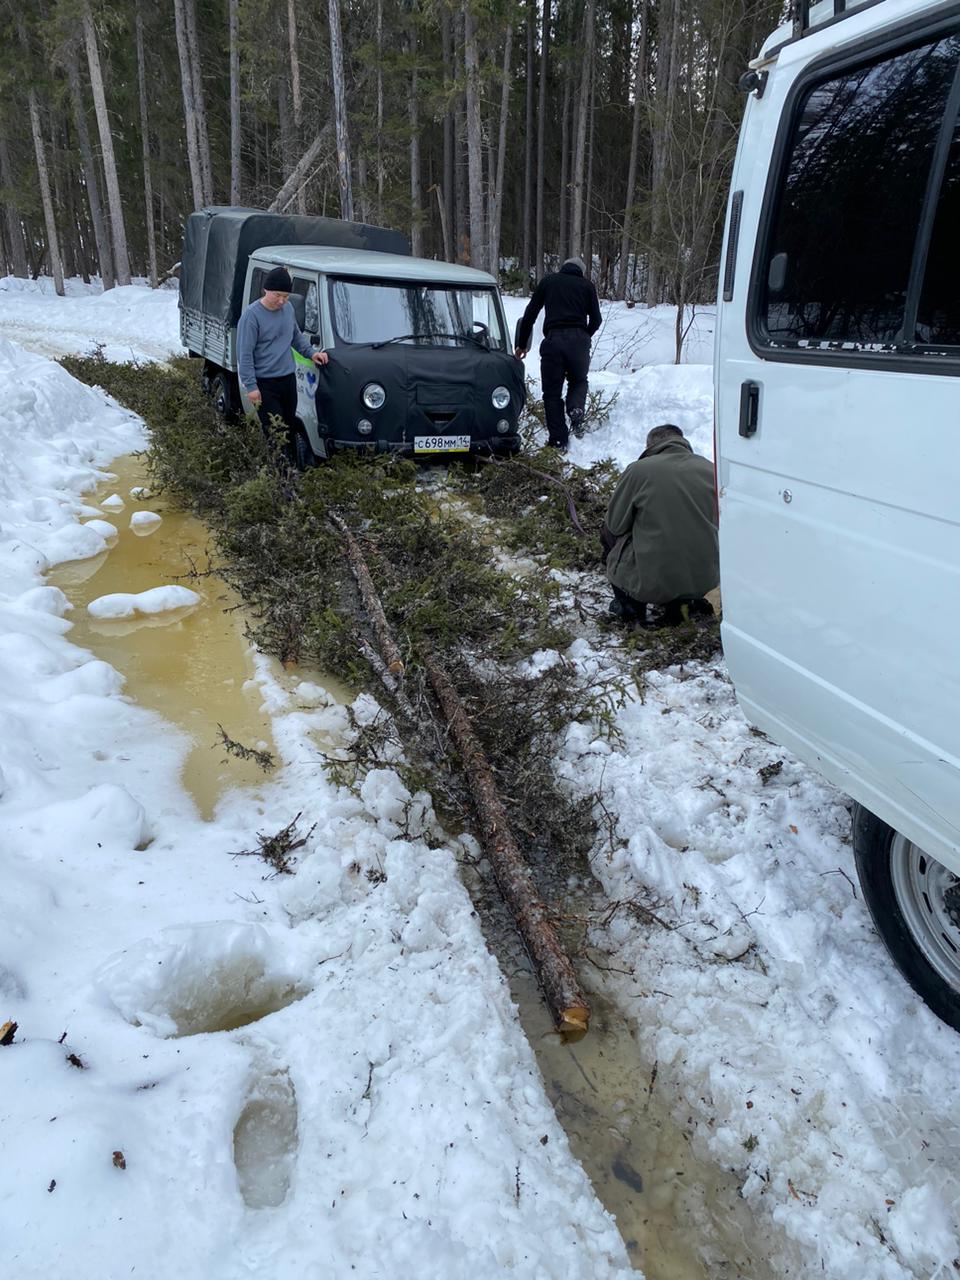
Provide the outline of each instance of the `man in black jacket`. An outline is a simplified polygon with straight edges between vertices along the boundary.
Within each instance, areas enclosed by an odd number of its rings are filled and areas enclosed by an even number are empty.
[[[591,337],[602,324],[596,287],[585,278],[585,264],[581,258],[572,258],[565,261],[558,272],[544,276],[536,287],[517,328],[515,354],[522,360],[527,353],[534,325],[541,309],[545,309],[543,328],[544,337],[540,347],[542,389],[549,445],[565,450],[568,443],[568,425],[564,414],[563,383],[567,380],[566,413],[575,434],[583,421],[587,395]]]

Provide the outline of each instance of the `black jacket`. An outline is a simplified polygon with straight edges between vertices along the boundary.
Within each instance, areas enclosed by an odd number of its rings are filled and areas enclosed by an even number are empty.
[[[601,317],[596,287],[585,278],[579,268],[571,264],[565,264],[559,272],[547,275],[538,283],[521,319],[516,332],[516,347],[528,350],[533,328],[540,310],[545,308],[544,336],[554,329],[567,328],[582,328],[591,336],[601,327]]]

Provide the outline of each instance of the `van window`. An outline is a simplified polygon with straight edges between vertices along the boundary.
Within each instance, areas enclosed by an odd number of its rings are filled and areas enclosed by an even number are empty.
[[[952,143],[935,216],[918,310],[916,340],[924,345],[943,346],[960,346],[960,127],[955,127]]]
[[[255,268],[251,274],[251,281],[248,302],[253,302],[259,300],[263,292],[263,280],[266,273],[265,269],[261,268]]]
[[[292,276],[292,292],[303,296],[305,300],[305,333],[313,335],[319,333],[320,329],[318,302],[318,292],[316,282],[297,276]]]
[[[917,339],[903,334],[912,262],[933,159],[960,56],[960,35],[955,34],[854,67],[812,86],[798,102],[760,280],[760,321],[765,341],[772,345],[882,351],[912,346]],[[956,236],[948,228],[957,228],[957,159],[953,156],[952,187],[944,192],[930,268],[947,255],[955,266],[951,280],[929,276],[925,328],[957,326]]]
[[[465,286],[349,279],[335,279],[329,283],[331,313],[337,340],[344,343],[363,344],[401,340],[429,346],[461,346],[472,339],[474,321],[478,320],[486,326],[491,346],[504,347],[504,339],[492,289],[471,289]]]

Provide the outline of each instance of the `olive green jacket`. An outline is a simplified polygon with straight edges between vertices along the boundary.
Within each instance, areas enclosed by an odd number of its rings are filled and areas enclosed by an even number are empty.
[[[626,468],[609,503],[605,524],[617,541],[606,560],[608,580],[638,602],[661,604],[683,597],[701,597],[720,584],[714,466],[705,458],[694,453],[686,440],[678,437],[658,445]]]

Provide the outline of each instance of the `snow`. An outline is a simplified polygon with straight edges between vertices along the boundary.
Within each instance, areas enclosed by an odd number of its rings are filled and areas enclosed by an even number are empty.
[[[136,594],[124,593],[114,593],[100,597],[90,602],[87,608],[92,616],[103,619],[120,619],[133,617],[137,615],[153,615],[194,606],[200,602],[201,596],[190,589],[177,585],[166,585],[150,589]]]
[[[130,520],[130,528],[141,535],[148,534],[155,531],[162,522],[162,518],[158,513],[147,510],[140,510],[132,514]]]
[[[0,936],[0,1018],[19,1022],[15,1044],[0,1050],[1,1195],[8,1273],[27,1280],[63,1273],[106,1280],[123,1275],[239,1276],[600,1277],[628,1274],[625,1252],[553,1116],[498,967],[486,950],[455,862],[472,843],[443,840],[427,794],[410,795],[390,768],[373,771],[355,796],[325,780],[319,742],[345,740],[347,714],[312,674],[289,691],[258,657],[257,680],[282,766],[261,786],[226,793],[212,823],[201,822],[180,780],[186,738],[124,695],[121,675],[71,643],[67,599],[42,579],[51,564],[110,552],[88,495],[113,457],[144,446],[140,422],[48,361],[0,337],[0,450],[0,847],[3,851],[4,928]],[[845,798],[745,724],[720,661],[649,673],[618,715],[619,738],[607,742],[587,723],[568,727],[556,763],[574,793],[603,787],[618,839],[595,854],[594,869],[612,899],[638,904],[614,916],[618,999],[698,1155],[735,1172],[782,1274],[882,1280],[946,1280],[958,1255],[960,1105],[950,1085],[960,1068],[960,1038],[936,1020],[898,976],[873,931],[854,876]],[[631,461],[657,421],[677,421],[701,453],[711,454],[710,311],[696,316],[685,364],[672,364],[673,312],[605,304],[592,384],[618,397],[608,423],[572,444],[571,459]],[[49,350],[51,334],[68,350],[107,334],[117,352],[176,350],[176,294],[135,288],[111,299],[70,283],[67,298],[1,281],[0,330]],[[294,876],[273,876],[258,858],[237,854],[302,811],[309,836]],[[580,639],[564,657],[589,680],[606,670],[610,655]],[[362,722],[379,714],[368,695],[353,710]],[[507,298],[511,328],[524,302]],[[545,651],[530,669],[558,661]]]
[[[314,735],[345,727],[343,712],[309,679],[291,696],[258,661],[258,677],[282,762],[273,782],[225,794],[212,823],[202,823],[179,777],[188,746],[185,736],[124,696],[122,676],[71,642],[66,597],[42,581],[48,566],[107,547],[101,534],[77,521],[110,459],[144,445],[142,424],[47,360],[0,338],[2,524],[0,528],[0,821],[5,925],[0,937],[0,1015],[19,1024],[15,1041],[0,1050],[0,1186],[7,1272],[19,1280],[43,1280],[67,1270],[81,1280],[137,1275],[231,1280],[248,1275],[417,1276],[439,1280],[506,1274],[583,1278],[625,1276],[629,1269],[622,1241],[569,1150],[457,871],[457,848],[440,843],[428,796],[409,796],[390,769],[371,774],[357,797],[327,782]],[[249,850],[256,831],[277,831],[303,810],[309,835],[296,876],[276,877]],[[89,300],[46,298],[54,326],[75,327],[70,308]],[[361,718],[377,714],[372,698],[356,708]]]

